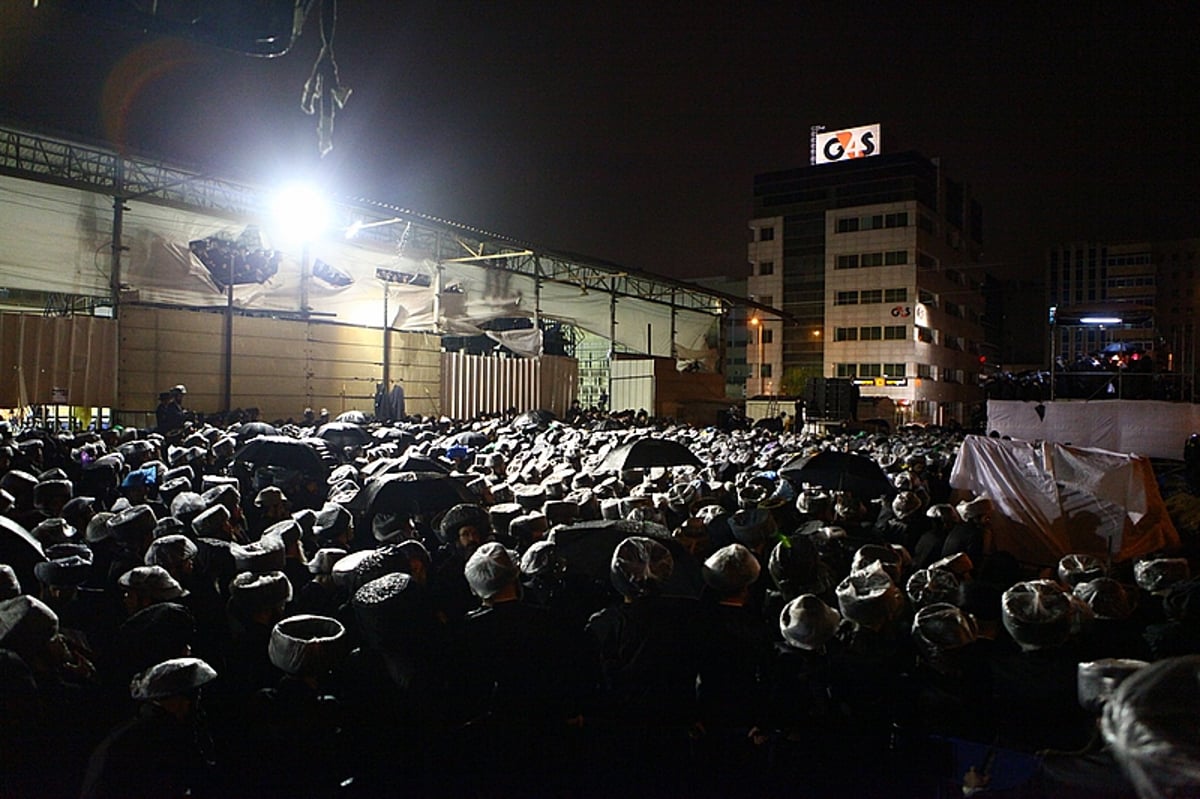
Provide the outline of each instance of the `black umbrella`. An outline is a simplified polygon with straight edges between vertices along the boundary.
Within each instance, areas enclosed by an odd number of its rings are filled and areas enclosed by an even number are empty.
[[[674,561],[672,576],[662,586],[663,593],[668,596],[699,597],[703,584],[701,563],[669,535],[667,529],[654,523],[617,520],[583,522],[556,528],[553,535],[557,553],[563,559],[567,572],[584,575],[608,584],[613,553],[618,545],[629,536],[653,537],[671,551]]]
[[[236,436],[239,444],[244,444],[258,436],[274,436],[279,435],[279,431],[273,426],[264,422],[247,422],[237,428]]]
[[[364,477],[380,477],[405,472],[415,472],[449,474],[449,468],[436,460],[425,456],[410,454],[406,454],[399,457],[381,459],[368,464],[362,471]]]
[[[849,491],[861,499],[871,499],[892,493],[892,484],[880,466],[869,457],[853,453],[824,450],[810,456],[798,456],[787,463],[779,470],[783,476],[798,485],[807,484],[835,491]]]
[[[535,429],[544,429],[557,418],[551,411],[542,409],[533,410],[527,411],[515,417],[512,423],[513,428],[522,431],[529,431]]]
[[[465,431],[446,437],[439,445],[448,448],[452,446],[462,446],[474,448],[482,447],[490,443],[490,439],[484,434],[476,431]]]
[[[328,442],[340,460],[347,460],[356,451],[374,441],[368,432],[358,425],[346,422],[330,422],[320,427],[317,432],[317,437]]]
[[[389,474],[369,480],[364,489],[368,515],[403,512],[414,509],[429,519],[457,504],[479,502],[479,498],[460,480],[439,472],[403,472],[396,474]]]
[[[327,475],[328,471],[327,461],[309,440],[302,440],[284,436],[258,436],[242,446],[234,455],[234,462],[250,463],[256,466],[276,466],[291,469],[309,475]]]
[[[679,442],[667,439],[645,438],[616,447],[609,452],[596,471],[619,471],[645,468],[689,465],[698,467],[703,465],[699,458],[686,446]]]
[[[46,560],[41,544],[21,525],[8,517],[0,516],[0,563],[5,563],[12,567],[17,576],[22,592],[37,595],[38,583],[34,570],[36,564]]]
[[[359,425],[367,423],[367,418],[363,411],[357,410],[351,410],[341,413],[336,417],[335,422]]]

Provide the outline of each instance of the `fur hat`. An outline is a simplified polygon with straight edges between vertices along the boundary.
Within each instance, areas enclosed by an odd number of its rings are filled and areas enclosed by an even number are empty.
[[[247,612],[253,612],[285,604],[291,601],[293,594],[291,583],[283,572],[276,571],[261,574],[250,572],[239,573],[230,584],[230,602]]]
[[[152,565],[136,567],[127,571],[119,577],[118,584],[122,587],[127,588],[147,597],[156,602],[174,600],[189,594],[162,566]]]
[[[269,657],[273,665],[290,675],[319,677],[329,672],[349,650],[345,629],[341,622],[329,617],[305,614],[290,617],[277,623],[272,631],[268,646]]]
[[[151,700],[189,694],[217,677],[216,671],[203,660],[192,657],[172,659],[156,665],[134,677],[130,686],[131,697],[136,700]]]
[[[327,575],[331,574],[334,564],[338,562],[341,558],[345,557],[347,553],[345,549],[337,548],[320,548],[305,565],[311,574],[320,574]]]
[[[703,580],[709,587],[722,596],[728,596],[737,594],[752,584],[758,577],[761,571],[760,565],[753,553],[742,544],[734,543],[717,550],[705,560],[702,569]]]
[[[180,534],[173,534],[157,538],[152,542],[145,555],[144,560],[145,565],[158,565],[168,568],[174,567],[184,562],[195,558],[198,551],[197,545],[189,538]]]
[[[464,574],[473,593],[485,600],[490,599],[499,593],[506,587],[519,579],[520,571],[513,554],[498,542],[483,543],[470,557],[464,567]]]

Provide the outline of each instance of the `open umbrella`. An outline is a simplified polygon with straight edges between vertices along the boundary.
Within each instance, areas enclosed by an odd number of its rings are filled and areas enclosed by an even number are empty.
[[[273,426],[264,422],[248,422],[241,425],[237,428],[236,435],[239,444],[243,444],[258,436],[274,436],[279,435],[279,431]]]
[[[449,469],[438,461],[427,457],[413,454],[406,454],[399,457],[385,458],[374,461],[365,466],[362,471],[364,478],[381,477],[406,472],[449,474]]]
[[[234,461],[240,463],[249,463],[258,466],[275,466],[287,468],[307,474],[326,476],[328,471],[327,460],[309,440],[302,440],[284,436],[260,436],[251,440],[240,448],[234,455]]]
[[[21,525],[8,517],[0,516],[0,563],[5,563],[12,567],[17,576],[23,593],[37,594],[38,584],[34,570],[36,564],[46,560],[41,544]]]
[[[552,411],[541,409],[537,409],[524,412],[514,418],[512,425],[514,429],[521,431],[531,431],[537,429],[544,429],[557,418]]]
[[[490,439],[485,434],[475,431],[464,431],[449,436],[441,442],[441,446],[448,448],[454,446],[461,446],[475,448],[483,447],[490,443]]]
[[[317,437],[326,441],[337,456],[339,460],[346,461],[358,450],[374,441],[366,430],[358,425],[346,422],[330,422],[320,427],[317,432]]]
[[[802,455],[792,459],[781,467],[780,473],[797,485],[807,484],[835,491],[849,491],[861,499],[871,499],[892,493],[893,486],[881,467],[869,457],[853,453],[824,450],[810,456]]]
[[[644,468],[691,465],[699,467],[704,465],[699,458],[686,446],[679,442],[667,439],[645,438],[616,447],[609,452],[596,471],[619,471]]]
[[[361,425],[367,423],[367,418],[363,411],[357,410],[349,410],[340,414],[336,417],[335,422]]]
[[[562,558],[568,572],[583,575],[608,584],[613,552],[622,541],[631,536],[655,538],[671,551],[674,561],[672,576],[662,586],[663,593],[668,596],[699,597],[703,584],[700,562],[670,536],[665,528],[654,523],[619,520],[582,522],[555,528],[553,538],[558,556]]]
[[[367,513],[372,516],[377,513],[396,513],[414,509],[429,519],[459,503],[476,503],[480,501],[462,481],[439,472],[403,472],[396,474],[389,474],[369,480],[365,487]]]

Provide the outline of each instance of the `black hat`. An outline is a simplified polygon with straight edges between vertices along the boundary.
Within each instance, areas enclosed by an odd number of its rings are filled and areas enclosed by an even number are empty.
[[[653,592],[672,575],[674,568],[674,559],[669,549],[660,542],[652,538],[636,536],[627,538],[615,548],[610,565],[610,575],[612,583],[619,593],[628,598],[638,598]]]
[[[487,511],[480,506],[475,504],[464,503],[456,505],[446,512],[438,528],[438,536],[442,543],[451,543],[457,540],[459,532],[463,527],[471,526],[477,528],[483,537],[492,530]]]
[[[293,593],[291,583],[283,572],[275,571],[262,574],[243,572],[237,575],[230,584],[230,603],[249,613],[287,603],[292,599]]]
[[[392,573],[368,582],[357,589],[352,595],[352,607],[363,638],[369,646],[386,651],[401,646],[412,648],[420,646],[422,642],[414,639],[413,631],[423,628],[422,607],[417,583],[409,574]]]
[[[40,582],[48,586],[77,586],[86,581],[91,574],[92,560],[75,555],[49,560],[37,563],[34,568],[35,575]]]
[[[127,508],[106,521],[110,536],[120,543],[138,545],[153,532],[156,522],[154,514],[150,507],[146,505],[138,505]]]

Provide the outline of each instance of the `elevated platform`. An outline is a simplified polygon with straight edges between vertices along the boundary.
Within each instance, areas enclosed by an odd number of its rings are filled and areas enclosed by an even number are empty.
[[[1186,439],[1193,432],[1200,432],[1200,404],[1143,400],[1059,400],[1043,402],[999,400],[989,400],[987,404],[987,430],[1017,439],[1049,442],[1146,456],[1151,458],[1180,459]]]

